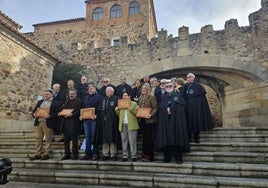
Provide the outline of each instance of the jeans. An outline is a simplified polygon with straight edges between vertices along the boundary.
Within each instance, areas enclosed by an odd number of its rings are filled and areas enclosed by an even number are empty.
[[[98,147],[95,145],[93,143],[94,136],[96,128],[96,121],[92,120],[85,120],[83,123],[84,130],[86,139],[86,147],[85,154],[88,155],[98,155]]]

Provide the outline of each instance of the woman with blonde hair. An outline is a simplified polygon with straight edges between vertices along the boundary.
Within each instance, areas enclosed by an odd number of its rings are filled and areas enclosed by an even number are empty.
[[[142,161],[146,162],[153,161],[154,159],[154,154],[153,156],[154,150],[154,143],[153,145],[154,139],[154,130],[156,122],[157,106],[157,102],[155,96],[150,95],[150,86],[148,83],[144,83],[141,88],[141,95],[139,98],[138,103],[138,107],[143,108],[150,108],[151,112],[148,116],[143,118],[139,118],[139,123],[142,130],[142,138],[143,142],[142,147]]]

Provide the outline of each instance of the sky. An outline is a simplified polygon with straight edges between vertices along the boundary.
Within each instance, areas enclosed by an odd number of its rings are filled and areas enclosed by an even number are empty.
[[[239,26],[248,26],[249,24],[248,18],[249,14],[258,10],[261,8],[261,0],[154,0],[154,4],[158,28],[159,32],[162,29],[167,30],[168,34],[173,34],[173,36],[178,36],[178,29],[183,26],[189,27],[190,34],[194,33],[198,33],[201,31],[201,27],[212,24],[215,31],[224,29],[225,21],[232,19],[237,19]],[[32,25],[40,23],[86,17],[86,11],[85,0],[0,0],[0,10],[13,20],[24,27],[19,31],[23,33],[28,32],[33,32],[34,29]]]

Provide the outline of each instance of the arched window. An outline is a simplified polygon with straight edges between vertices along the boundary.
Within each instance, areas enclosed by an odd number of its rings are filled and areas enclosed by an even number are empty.
[[[103,18],[103,9],[101,8],[96,8],[93,12],[92,16],[92,20],[95,21],[104,19]]]
[[[122,16],[122,9],[120,5],[114,5],[110,10],[110,18],[117,18]]]
[[[138,2],[136,1],[132,1],[129,5],[129,15],[133,15],[141,13],[140,12],[140,6]]]

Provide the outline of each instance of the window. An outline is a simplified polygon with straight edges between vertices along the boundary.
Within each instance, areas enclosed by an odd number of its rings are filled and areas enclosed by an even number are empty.
[[[103,18],[103,9],[101,8],[96,8],[93,12],[92,16],[92,20],[95,21],[104,19]]]
[[[129,5],[129,15],[133,15],[141,13],[140,12],[140,6],[138,2],[136,1],[132,1]]]
[[[113,40],[113,46],[119,46],[120,44],[120,40]]]
[[[110,13],[110,18],[117,18],[122,16],[122,9],[120,5],[115,5],[111,8]]]

